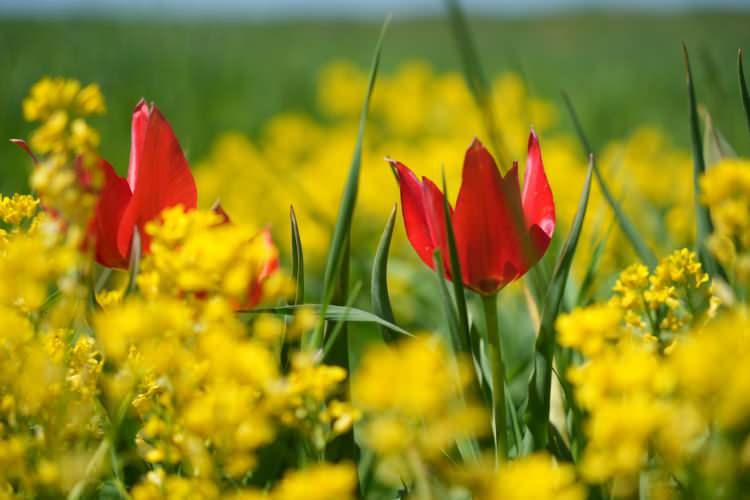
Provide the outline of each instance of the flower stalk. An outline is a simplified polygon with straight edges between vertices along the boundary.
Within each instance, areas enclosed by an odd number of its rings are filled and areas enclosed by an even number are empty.
[[[487,353],[492,379],[492,425],[496,459],[496,466],[504,462],[507,458],[505,392],[505,371],[498,322],[496,303],[497,294],[481,295],[487,336]]]

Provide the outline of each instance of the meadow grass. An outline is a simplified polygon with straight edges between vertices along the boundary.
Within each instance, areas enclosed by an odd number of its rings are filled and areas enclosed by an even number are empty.
[[[101,84],[108,103],[108,115],[93,122],[102,134],[101,152],[122,172],[128,159],[130,111],[140,95],[157,102],[171,121],[191,161],[203,156],[218,133],[231,128],[256,135],[265,121],[280,111],[301,111],[316,114],[315,86],[318,69],[329,60],[347,58],[366,68],[379,23],[306,21],[262,23],[250,22],[174,22],[134,19],[36,20],[0,19],[0,137],[25,137],[31,127],[23,122],[20,104],[30,85],[44,75],[63,75]],[[743,153],[747,151],[736,81],[736,51],[740,46],[750,50],[749,14],[704,12],[679,15],[595,14],[500,20],[472,19],[472,25],[485,67],[490,75],[507,70],[521,72],[534,93],[557,100],[563,88],[572,95],[595,145],[625,134],[638,124],[653,123],[665,126],[678,144],[688,145],[687,110],[680,42],[684,40],[693,53],[699,99],[708,106],[722,131]],[[406,60],[418,58],[431,62],[438,71],[460,70],[458,54],[446,19],[395,20],[383,47],[383,71],[387,73]],[[0,192],[24,189],[28,162],[15,148],[4,142],[0,146]],[[560,119],[561,126],[570,127],[566,117]],[[469,137],[482,131],[466,131]]]

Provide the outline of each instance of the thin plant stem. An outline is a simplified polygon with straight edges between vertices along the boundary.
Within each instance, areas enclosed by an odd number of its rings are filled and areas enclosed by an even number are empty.
[[[496,465],[504,462],[507,458],[506,427],[506,413],[504,364],[501,345],[496,304],[496,294],[482,296],[482,300],[487,336],[487,354],[491,372],[492,382],[492,402],[493,434],[495,445]]]

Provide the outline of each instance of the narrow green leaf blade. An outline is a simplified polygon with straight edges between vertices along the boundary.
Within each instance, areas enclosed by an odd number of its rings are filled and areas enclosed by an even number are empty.
[[[442,175],[442,184],[444,196],[444,201],[443,205],[446,230],[446,237],[448,246],[450,267],[457,313],[457,327],[458,325],[457,337],[459,352],[468,355],[472,353],[466,299],[460,263],[452,220],[450,206],[448,200],[447,184],[444,169]]]
[[[742,49],[738,49],[738,74],[740,89],[744,111],[745,111],[748,128],[750,131],[750,91],[749,93],[744,73],[743,62],[743,53]]]
[[[391,323],[395,323],[395,321],[388,290],[387,280],[388,258],[395,222],[397,207],[394,206],[387,221],[376,251],[372,268],[371,283],[371,298],[373,310],[376,315]],[[391,342],[395,340],[395,336],[391,330],[381,325],[381,331],[384,341]]]
[[[446,278],[444,272],[444,264],[439,250],[435,250],[433,256],[435,267],[435,271],[444,312],[448,323],[451,342],[455,351],[460,353],[459,326],[458,315],[456,311],[455,306],[446,283]]]
[[[128,283],[125,290],[125,298],[137,290],[137,278],[140,272],[140,267],[142,248],[140,232],[136,226],[133,232],[131,243],[131,252],[128,273]]]
[[[371,99],[379,67],[382,45],[390,20],[390,15],[383,24],[375,49],[370,71],[367,90],[360,115],[358,134],[347,180],[340,205],[325,269],[321,310],[323,318],[333,296],[338,275],[343,265],[349,265],[343,262],[350,231],[357,198],[361,164],[362,148],[366,123]],[[322,346],[324,326],[322,320],[312,337],[312,348],[317,349]]]
[[[559,312],[564,295],[567,280],[582,229],[587,209],[594,166],[593,154],[589,159],[588,171],[575,217],[566,240],[557,259],[544,304],[539,332],[535,346],[534,367],[529,385],[528,423],[533,436],[535,449],[544,449],[549,444],[549,421],[551,380],[555,342],[554,324]]]
[[[332,321],[344,321],[356,323],[369,323],[383,326],[397,333],[408,336],[412,336],[412,334],[400,327],[370,312],[356,308],[336,305],[328,305],[324,313],[322,313],[322,304],[300,304],[298,305],[289,305],[261,308],[245,311],[241,311],[239,315],[241,319],[248,319],[253,316],[258,314],[265,313],[275,314],[283,316],[292,316],[301,309],[309,309],[322,316],[322,319]]]
[[[708,168],[725,158],[732,158],[737,156],[735,151],[718,128],[714,124],[713,120],[709,112],[704,109],[699,109],[700,113],[703,119],[704,125],[703,147],[706,166]]]
[[[640,260],[646,264],[649,268],[653,268],[657,265],[657,260],[654,254],[648,247],[638,232],[635,226],[630,220],[622,209],[610,190],[605,180],[594,159],[593,166],[593,171],[601,191],[614,214],[619,226],[636,252]],[[567,93],[563,92],[562,95],[564,103],[572,121],[577,135],[587,155],[594,155],[595,153],[584,131],[571,100]]]
[[[687,47],[683,42],[683,51],[686,74],[686,79],[688,99],[690,134],[692,147],[694,200],[696,223],[696,245],[698,254],[706,270],[710,275],[715,276],[719,271],[719,267],[712,255],[705,245],[709,236],[713,231],[713,226],[708,208],[700,204],[700,186],[699,182],[706,169],[702,138],[700,127],[694,84]]]
[[[458,49],[463,68],[465,78],[483,119],[486,130],[499,165],[509,165],[506,161],[509,156],[505,145],[496,123],[489,86],[481,65],[478,52],[465,16],[458,0],[445,0],[451,25]]]
[[[290,206],[291,251],[292,257],[292,276],[295,282],[295,291],[294,304],[299,304],[304,302],[304,263],[303,250],[296,213],[293,206]]]
[[[342,318],[341,320],[336,322],[336,324],[328,338],[326,340],[321,359],[325,360],[331,352],[340,334],[345,332],[344,325],[348,322],[354,302],[357,300],[361,287],[361,282],[358,282],[354,287],[347,299]]]

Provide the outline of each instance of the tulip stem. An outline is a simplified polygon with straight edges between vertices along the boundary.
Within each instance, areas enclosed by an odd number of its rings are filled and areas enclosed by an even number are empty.
[[[496,464],[504,462],[507,458],[506,430],[505,373],[500,336],[496,303],[496,294],[482,295],[483,310],[486,328],[487,340],[487,354],[491,372],[492,382],[492,399],[493,435],[495,444]]]

